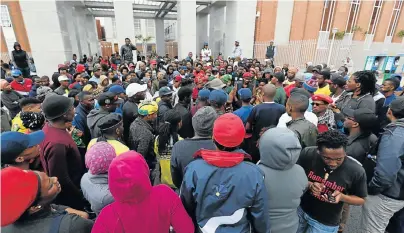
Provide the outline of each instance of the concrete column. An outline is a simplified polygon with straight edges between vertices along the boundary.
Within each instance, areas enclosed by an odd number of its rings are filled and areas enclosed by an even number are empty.
[[[219,52],[224,52],[224,41],[226,22],[226,2],[222,2],[218,1],[218,2],[210,7],[209,14],[210,19],[209,36],[209,47],[211,48],[213,57],[217,57],[219,54]]]
[[[203,47],[203,45],[205,42],[209,43],[208,29],[209,31],[208,24],[209,14],[205,13],[198,13],[196,16],[197,22],[198,22],[196,26],[197,28],[196,32],[197,34],[197,41],[196,48],[199,56],[199,53]],[[211,45],[208,46],[212,49]]]
[[[31,48],[33,59],[34,57],[37,70],[37,74],[40,76],[45,75],[51,76],[57,69],[58,64],[62,63],[67,60],[72,58],[72,54],[69,33],[67,29],[67,25],[64,14],[60,6],[56,6],[59,1],[53,0],[47,1],[20,1],[21,10],[23,17]]]
[[[292,21],[293,11],[294,5],[294,1],[278,1],[278,4],[276,17],[275,30],[274,37],[275,45],[284,45],[289,43],[290,33]]]
[[[130,38],[133,44],[135,43],[134,19],[133,12],[133,7],[132,3],[133,1],[114,0],[114,8],[116,24],[116,27],[118,43],[119,47],[123,45],[125,42],[125,38]]]
[[[76,54],[79,58],[80,57],[81,51],[80,41],[78,35],[78,29],[76,21],[76,13],[72,2],[56,1],[57,8],[59,12],[59,15],[61,23],[62,24],[67,26],[62,29],[66,29],[68,33],[67,35],[70,41],[71,49],[72,54]],[[72,55],[66,59],[69,61],[72,59]]]
[[[242,53],[243,57],[249,58],[253,57],[254,37],[255,26],[256,16],[256,6],[257,0],[243,0],[239,1],[226,1],[226,21],[225,32],[224,57],[231,56],[234,46],[235,40],[239,40],[242,49]]]
[[[196,0],[183,1],[177,0],[177,14],[178,44],[178,55],[180,59],[186,58],[189,52],[193,52],[194,56],[199,53],[196,49]]]
[[[86,14],[85,27],[87,31],[88,38],[88,42],[87,46],[89,47],[89,54],[94,55],[97,53],[99,56],[101,53],[101,49],[100,44],[98,40],[96,25],[95,17],[94,16],[90,14]],[[87,56],[88,58],[88,53]]]
[[[165,46],[164,27],[164,19],[158,18],[159,19],[155,19],[155,28],[156,32],[155,33],[156,49],[156,53],[161,56],[164,56],[165,54]]]

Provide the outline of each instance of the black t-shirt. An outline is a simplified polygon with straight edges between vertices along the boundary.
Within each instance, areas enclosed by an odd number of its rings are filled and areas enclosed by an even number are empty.
[[[326,187],[325,192],[329,197],[335,190],[338,190],[344,194],[349,195],[354,195],[363,198],[367,196],[366,176],[363,168],[355,161],[345,156],[344,162],[336,169],[329,173],[329,177],[325,184]],[[301,199],[301,208],[312,218],[325,225],[334,226],[338,226],[343,205],[343,201],[336,204],[323,201],[311,194],[310,190],[307,190]],[[297,163],[303,167],[307,176],[309,181],[322,183],[325,175],[325,169],[326,165],[321,157],[317,152],[317,147],[306,147],[301,153]]]
[[[282,114],[284,114],[286,110],[284,106],[273,102],[271,103],[263,103],[258,105],[253,108],[248,118],[247,122],[251,124],[252,130],[252,137],[255,141],[259,139],[259,135],[261,131],[263,128],[272,126],[276,127]]]

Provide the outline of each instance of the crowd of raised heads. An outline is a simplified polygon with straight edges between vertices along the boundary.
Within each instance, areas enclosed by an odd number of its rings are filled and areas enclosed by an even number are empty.
[[[1,231],[6,233],[71,232],[111,232],[242,233],[327,233],[346,232],[352,206],[362,206],[357,223],[357,233],[404,233],[404,98],[401,83],[402,74],[391,74],[379,84],[377,74],[371,71],[354,70],[346,64],[331,70],[327,65],[308,62],[305,67],[292,67],[287,64],[277,65],[274,47],[268,47],[266,61],[242,57],[242,51],[237,41],[231,58],[213,58],[207,43],[197,58],[190,52],[185,59],[157,56],[134,58],[132,51],[136,49],[128,39],[119,52],[110,56],[73,56],[73,60],[59,64],[52,75],[37,76],[34,62],[17,42],[10,61],[1,65]]]

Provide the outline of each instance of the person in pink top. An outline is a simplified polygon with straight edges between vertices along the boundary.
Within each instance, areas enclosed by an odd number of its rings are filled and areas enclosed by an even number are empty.
[[[103,208],[98,217],[91,232],[94,233],[101,233],[140,232],[144,233],[165,232],[169,232],[171,225],[176,233],[193,233],[195,228],[191,219],[188,215],[178,195],[170,188],[166,185],[162,185],[152,186],[149,177],[149,168],[144,158],[138,153],[134,151],[128,151],[115,158],[109,167],[108,176],[110,192],[116,201]]]

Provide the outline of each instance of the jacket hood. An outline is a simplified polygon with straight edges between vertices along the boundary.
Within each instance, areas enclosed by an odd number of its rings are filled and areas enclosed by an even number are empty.
[[[21,50],[22,50],[20,43],[16,42],[15,42],[13,47],[15,51],[17,49],[14,47],[19,46],[20,46]]]
[[[301,150],[301,146],[299,141],[297,137],[294,132],[287,128],[273,128],[266,131],[261,137],[259,144],[260,155],[261,157],[260,163],[268,167],[272,168],[276,170],[287,170],[291,168],[297,161],[299,157]]]
[[[149,168],[143,156],[138,153],[134,151],[128,151],[115,158],[112,162],[109,168],[108,174],[109,182],[109,187],[112,195],[117,202],[133,202],[137,203],[141,202],[148,196],[151,191],[152,187],[149,177]]]
[[[110,114],[108,113],[110,112],[105,111],[102,109],[95,109],[91,110],[87,117],[87,121],[89,129],[94,128],[94,127],[99,120],[106,115]]]

